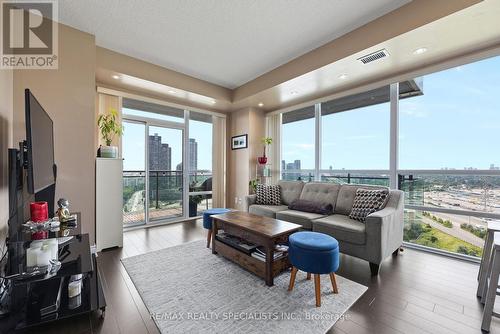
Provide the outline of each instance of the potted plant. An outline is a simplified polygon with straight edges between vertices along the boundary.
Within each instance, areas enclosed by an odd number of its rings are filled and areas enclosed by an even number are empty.
[[[261,140],[264,145],[263,154],[263,156],[262,157],[258,157],[258,162],[263,165],[267,163],[266,150],[266,146],[271,145],[273,140],[271,137],[265,137]]]
[[[107,146],[101,146],[99,151],[101,157],[110,158],[118,158],[118,148],[115,146],[110,146],[115,136],[121,136],[123,133],[123,127],[118,123],[116,119],[118,114],[116,109],[110,108],[108,114],[101,114],[98,119],[97,123],[100,130],[101,136],[105,142]]]
[[[249,186],[252,192],[252,193],[256,193],[257,185],[259,181],[258,179],[253,179],[249,181]]]
[[[193,196],[189,196],[189,217],[193,217],[197,216],[197,212],[198,206],[203,200],[203,196],[201,195],[191,195]]]

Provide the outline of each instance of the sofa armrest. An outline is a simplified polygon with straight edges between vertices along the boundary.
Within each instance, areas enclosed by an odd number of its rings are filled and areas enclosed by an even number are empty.
[[[404,196],[402,191],[396,190],[391,190],[391,195],[389,201],[384,209],[373,213],[367,216],[366,223],[367,245],[369,244],[370,251],[375,257],[373,261],[375,263],[379,263],[399,247],[400,247],[403,241],[404,217]]]
[[[249,207],[254,204],[255,204],[256,200],[256,195],[247,195],[249,196],[245,196],[245,206],[246,212],[249,212]]]

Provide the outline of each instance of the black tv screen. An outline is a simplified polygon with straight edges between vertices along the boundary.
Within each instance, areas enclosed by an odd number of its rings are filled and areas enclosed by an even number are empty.
[[[53,121],[30,91],[29,89],[25,89],[25,109],[26,127],[27,147],[28,193],[35,194],[54,184],[55,184],[54,155]]]

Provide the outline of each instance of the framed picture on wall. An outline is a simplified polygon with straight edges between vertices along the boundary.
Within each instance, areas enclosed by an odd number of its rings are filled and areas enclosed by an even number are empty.
[[[231,146],[232,150],[243,149],[247,148],[248,146],[248,135],[246,134],[242,135],[234,136],[231,138]]]

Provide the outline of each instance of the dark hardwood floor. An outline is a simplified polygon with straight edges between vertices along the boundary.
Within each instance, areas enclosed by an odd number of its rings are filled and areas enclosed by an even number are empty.
[[[328,333],[480,333],[482,307],[475,297],[478,265],[462,261],[409,249],[405,249],[397,258],[389,258],[383,264],[378,277],[371,277],[368,265],[365,261],[342,255],[340,269],[338,274],[370,287],[364,295]],[[105,318],[101,320],[98,313],[54,323],[26,333],[103,333],[107,334],[122,333],[159,333],[144,304],[119,259],[196,240],[206,239],[206,232],[199,221],[130,231],[124,234],[124,247],[100,253],[98,259],[104,282],[104,287],[108,305]],[[491,333],[500,333],[500,319],[493,318]]]

